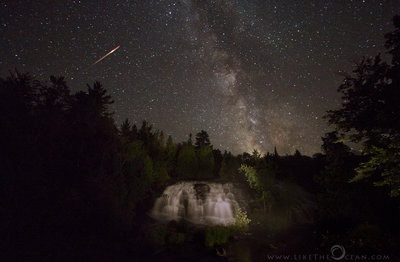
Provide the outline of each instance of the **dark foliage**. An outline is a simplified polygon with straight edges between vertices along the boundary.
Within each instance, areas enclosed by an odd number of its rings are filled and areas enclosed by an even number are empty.
[[[118,129],[109,110],[113,100],[99,82],[87,86],[87,91],[72,94],[64,79],[51,76],[49,82],[41,82],[17,71],[6,78],[0,78],[0,227],[2,259],[6,261],[95,261],[172,259],[176,257],[193,258],[193,254],[217,260],[214,251],[197,248],[205,242],[199,229],[182,221],[173,221],[166,225],[154,225],[146,214],[154,201],[168,184],[183,180],[218,180],[246,187],[250,197],[246,207],[252,223],[249,227],[258,238],[248,239],[249,246],[266,243],[266,235],[274,231],[311,223],[309,234],[316,244],[312,251],[317,253],[339,243],[355,254],[390,254],[394,254],[399,242],[399,199],[388,196],[387,188],[393,197],[399,194],[400,104],[400,16],[395,16],[394,21],[396,30],[386,35],[388,52],[393,57],[390,64],[383,62],[379,56],[362,61],[352,75],[347,76],[339,90],[343,95],[342,108],[328,112],[329,122],[337,128],[323,137],[322,153],[311,157],[302,155],[297,149],[293,155],[280,156],[275,148],[274,153],[263,155],[256,151],[235,156],[228,152],[222,153],[211,145],[209,135],[203,130],[196,135],[194,146],[191,133],[187,142],[174,143],[171,137],[144,121],[138,126],[125,120]],[[222,244],[229,246],[225,228],[218,232],[208,229],[213,245]],[[363,155],[355,155],[346,144],[347,140],[358,143],[363,150]],[[200,183],[196,187],[201,198],[207,184]],[[304,237],[294,233],[286,235],[284,240]],[[309,220],[308,210],[316,211]],[[274,243],[268,243],[269,247],[276,249]],[[283,245],[279,252],[288,248]],[[349,182],[362,178],[356,183]]]
[[[0,125],[1,191],[1,234],[5,245],[4,256],[12,259],[14,255],[26,259],[31,256],[43,261],[53,261],[65,258],[92,256],[91,252],[100,252],[93,257],[101,257],[101,251],[112,253],[111,248],[102,246],[140,227],[140,218],[149,206],[149,202],[162,191],[172,176],[175,180],[186,179],[204,179],[213,178],[218,173],[222,157],[219,151],[213,151],[207,134],[203,131],[196,136],[197,149],[189,143],[179,145],[173,144],[171,136],[165,141],[164,134],[144,121],[139,129],[125,120],[118,131],[108,107],[114,102],[99,82],[87,86],[87,92],[80,91],[72,95],[63,78],[51,77],[49,83],[43,83],[34,79],[27,74],[16,72],[9,77],[0,79]],[[93,243],[88,249],[85,243]]]
[[[400,16],[394,16],[395,30],[386,35],[388,52],[392,57],[391,64],[384,62],[379,54],[374,58],[364,58],[353,72],[345,78],[338,90],[343,94],[341,109],[329,111],[327,116],[329,123],[336,126],[340,140],[359,143],[366,158],[358,166],[353,181],[361,180],[367,177],[373,177],[372,181],[375,185],[386,187],[392,196],[399,196],[400,192],[400,77],[400,58],[399,54],[400,44]]]
[[[398,196],[400,191],[400,77],[399,57],[400,37],[400,16],[394,16],[395,31],[385,35],[388,52],[393,58],[390,64],[383,61],[379,54],[374,58],[364,58],[358,65],[351,75],[346,76],[338,91],[342,93],[342,105],[340,109],[328,111],[327,120],[335,126],[336,130],[325,135],[322,147],[325,154],[320,158],[324,163],[324,167],[316,179],[319,189],[318,198],[320,227],[322,238],[321,246],[329,246],[335,243],[339,242],[354,250],[368,254],[374,253],[393,253],[398,242],[399,227],[397,222],[400,217],[398,198],[389,198]],[[355,155],[345,143],[349,142],[356,143],[357,147],[362,149],[362,155]],[[378,188],[373,186],[384,186]]]

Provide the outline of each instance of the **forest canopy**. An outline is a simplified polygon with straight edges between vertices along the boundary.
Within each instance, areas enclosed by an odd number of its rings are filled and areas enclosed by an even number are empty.
[[[362,59],[352,74],[347,75],[338,90],[343,96],[341,108],[329,111],[326,117],[335,130],[322,137],[322,152],[311,157],[302,154],[297,149],[293,155],[280,155],[275,147],[274,153],[261,154],[256,150],[235,156],[229,152],[215,149],[207,132],[203,130],[179,143],[145,121],[137,125],[127,119],[120,125],[116,124],[110,109],[113,101],[105,88],[98,82],[88,85],[86,90],[72,93],[64,78],[52,76],[48,81],[41,81],[16,70],[0,80],[0,213],[0,232],[5,244],[4,257],[9,258],[21,257],[27,261],[33,256],[41,261],[73,261],[84,258],[95,260],[145,258],[150,261],[164,252],[175,255],[179,250],[184,258],[187,252],[203,252],[209,255],[216,247],[218,256],[225,256],[229,242],[244,244],[243,240],[267,252],[287,251],[286,243],[300,235],[301,239],[296,245],[302,251],[314,252],[329,248],[340,243],[353,252],[372,254],[398,253],[399,234],[400,150],[400,15],[394,18],[395,31],[386,34],[386,45],[391,61],[386,61],[379,56]],[[239,208],[235,213],[238,228],[221,226],[203,228],[203,236],[185,221],[171,221],[166,225],[155,224],[148,215],[149,209],[167,186],[183,181],[209,181],[234,184],[242,188],[247,198],[243,209]],[[348,141],[360,145],[361,155],[349,149]],[[207,249],[184,249],[205,242]]]

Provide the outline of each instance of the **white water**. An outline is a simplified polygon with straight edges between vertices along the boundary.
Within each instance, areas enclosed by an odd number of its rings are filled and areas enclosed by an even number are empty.
[[[197,224],[221,224],[226,225],[235,223],[235,219],[234,215],[236,210],[239,206],[232,191],[232,184],[209,183],[203,182],[182,182],[172,185],[166,188],[162,196],[157,199],[151,213],[152,217],[158,220],[163,221],[179,220],[184,219]]]

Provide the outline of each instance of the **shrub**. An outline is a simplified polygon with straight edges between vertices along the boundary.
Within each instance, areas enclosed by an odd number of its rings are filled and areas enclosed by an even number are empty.
[[[205,232],[205,245],[209,247],[214,247],[212,246],[224,244],[228,242],[231,232],[231,228],[229,227],[224,226],[220,225],[215,225],[217,226],[212,226],[206,227]]]
[[[236,222],[234,226],[233,225],[234,230],[240,233],[244,233],[248,230],[248,226],[251,221],[252,220],[248,218],[247,215],[246,211],[244,211],[240,208],[239,207],[236,211],[235,216],[235,220]]]

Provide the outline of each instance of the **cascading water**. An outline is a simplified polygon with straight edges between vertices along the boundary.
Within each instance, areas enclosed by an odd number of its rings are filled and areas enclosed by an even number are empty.
[[[221,224],[226,225],[235,223],[235,212],[239,205],[235,198],[233,191],[233,185],[229,183],[225,184],[198,182],[182,182],[169,186],[166,188],[162,196],[157,199],[151,213],[152,217],[158,220],[163,221],[179,220],[184,219],[196,224]]]

